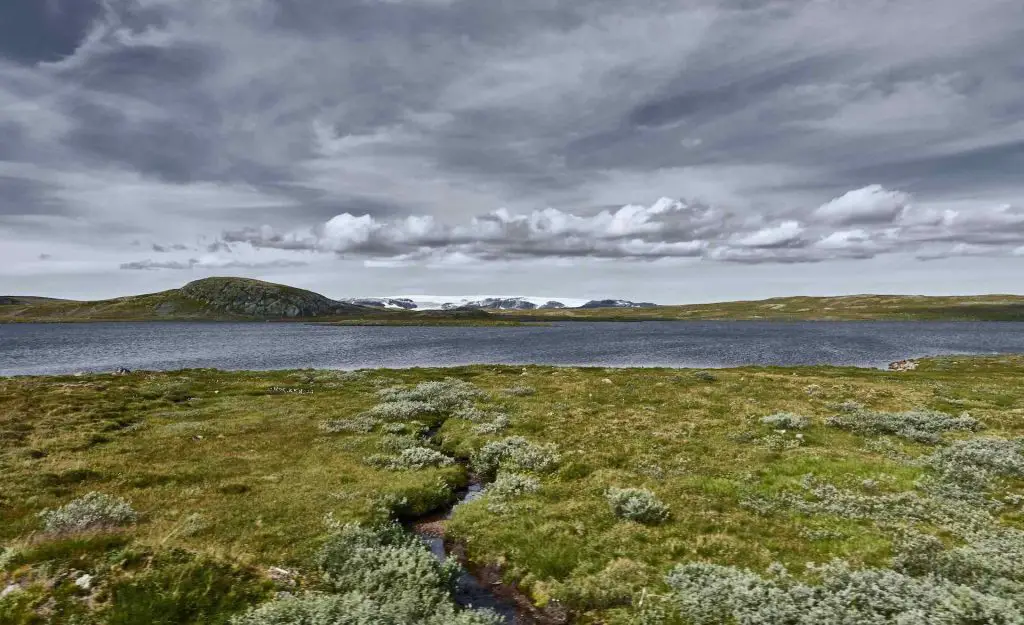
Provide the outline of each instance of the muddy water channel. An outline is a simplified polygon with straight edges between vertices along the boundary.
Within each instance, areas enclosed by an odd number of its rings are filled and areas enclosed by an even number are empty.
[[[568,622],[568,615],[557,609],[542,610],[535,607],[527,596],[517,588],[502,582],[501,571],[494,567],[480,567],[472,565],[467,561],[463,547],[445,539],[445,525],[457,506],[482,496],[483,486],[475,478],[467,488],[459,491],[455,503],[448,508],[418,520],[410,524],[410,529],[426,543],[435,557],[441,560],[451,557],[456,559],[464,568],[457,582],[454,597],[457,604],[464,607],[489,608],[499,615],[507,625],[558,625]]]

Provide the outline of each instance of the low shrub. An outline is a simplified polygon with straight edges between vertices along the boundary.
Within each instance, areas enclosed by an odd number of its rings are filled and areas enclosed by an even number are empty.
[[[435,407],[427,402],[407,400],[396,400],[379,403],[364,413],[366,417],[377,420],[406,421],[419,417],[437,414]]]
[[[717,381],[718,377],[708,371],[699,370],[693,373],[694,378],[698,380],[708,382],[712,382]]]
[[[487,443],[473,455],[471,462],[472,468],[482,479],[490,480],[495,478],[499,470],[517,473],[543,473],[551,471],[556,467],[560,459],[555,444],[537,445],[520,436],[514,436]]]
[[[537,393],[536,389],[530,386],[522,384],[517,384],[503,390],[504,394],[512,396],[531,396]]]
[[[380,420],[369,415],[365,414],[351,419],[340,419],[326,420],[319,425],[322,431],[329,433],[370,433],[380,424]]]
[[[504,414],[498,414],[492,421],[476,425],[473,429],[474,433],[481,434],[496,434],[508,428],[512,424],[508,416]]]
[[[486,492],[491,497],[505,500],[536,492],[539,488],[539,481],[535,478],[530,476],[514,473],[501,473],[494,482],[487,487]]]
[[[38,514],[44,524],[44,533],[51,534],[73,533],[99,529],[108,529],[133,524],[137,519],[137,514],[127,501],[121,498],[96,492],[92,492],[84,496],[74,500],[55,510],[44,510]]]
[[[774,429],[793,430],[803,430],[809,426],[810,421],[807,417],[793,413],[787,412],[781,412],[763,417],[759,420],[762,424]]]
[[[406,402],[412,402],[428,406],[430,412],[446,414],[450,414],[458,409],[470,406],[485,395],[471,383],[452,378],[448,378],[442,381],[431,381],[418,384],[412,388],[402,387],[393,387],[380,390],[378,394],[382,401],[387,403]]]
[[[978,431],[984,427],[981,423],[965,413],[957,417],[933,410],[916,410],[893,413],[869,410],[859,407],[853,407],[827,419],[825,424],[863,435],[893,435],[926,444],[936,444],[940,442],[942,433],[953,431]]]
[[[400,451],[396,456],[376,455],[367,458],[366,463],[391,470],[419,470],[432,467],[441,467],[453,465],[455,460],[433,449],[423,447],[408,447]]]
[[[441,607],[434,613],[415,621],[405,620],[405,609],[376,601],[359,592],[350,592],[343,594],[308,594],[301,596],[291,596],[263,605],[232,621],[232,625],[407,625],[411,623],[418,625],[498,625],[504,622],[495,615],[480,611],[459,611],[449,606]]]
[[[997,475],[1012,477],[1024,477],[1024,439],[1011,440],[993,437],[979,437],[954,442],[948,446],[933,453],[925,459],[925,464],[933,468],[941,474],[955,476],[967,467]]]
[[[613,488],[606,490],[605,496],[615,515],[620,518],[646,524],[655,524],[663,522],[669,518],[670,512],[669,506],[660,501],[652,491],[646,489],[630,488]]]
[[[261,606],[234,620],[233,625],[402,625],[414,623],[426,625],[497,625],[501,620],[488,611],[459,610],[452,600],[452,590],[460,571],[458,565],[451,560],[438,561],[423,543],[396,524],[367,527],[348,523],[336,528],[316,557],[316,565],[322,576],[323,588],[335,594],[316,594],[287,598]]]
[[[810,584],[796,580],[780,565],[773,565],[766,578],[748,570],[706,563],[694,563],[676,566],[665,579],[672,591],[671,601],[684,619],[693,625],[785,623],[789,625],[824,625],[853,623],[907,625],[942,623],[953,625],[971,625],[975,624],[1008,625],[1021,623],[1020,610],[1012,601],[934,576],[914,577],[888,569],[854,569],[840,560],[822,566],[808,565],[809,572],[819,583]]]

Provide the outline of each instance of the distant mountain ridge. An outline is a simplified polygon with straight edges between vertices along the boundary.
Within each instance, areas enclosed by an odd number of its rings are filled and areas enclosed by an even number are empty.
[[[178,289],[97,301],[80,301],[16,295],[0,296],[0,323],[29,322],[148,321],[312,321],[370,325],[501,324],[541,321],[627,321],[744,319],[770,321],[814,320],[827,321],[860,320],[938,321],[1024,321],[1024,295],[937,296],[867,295],[774,298],[766,300],[666,306],[615,299],[564,302],[545,298],[484,296],[459,298],[436,296],[367,298],[335,300],[308,290],[251,279],[219,277],[193,281]]]

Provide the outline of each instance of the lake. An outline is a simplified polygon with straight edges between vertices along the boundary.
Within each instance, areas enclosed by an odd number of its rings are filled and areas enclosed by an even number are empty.
[[[821,364],[879,367],[898,359],[947,354],[1024,353],[1024,323],[975,322],[766,322],[760,321],[614,323],[562,322],[546,326],[494,327],[377,327],[331,326],[297,323],[176,323],[0,324],[0,375],[62,374],[89,371],[111,371],[117,368],[164,370],[187,368],[254,369],[330,368],[341,369],[489,364],[537,364],[622,367],[641,366],[690,367]]]

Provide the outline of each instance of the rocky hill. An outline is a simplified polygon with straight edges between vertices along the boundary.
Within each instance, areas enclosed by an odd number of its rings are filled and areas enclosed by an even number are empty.
[[[169,320],[221,320],[226,321],[306,319],[316,319],[359,316],[382,313],[374,309],[334,300],[307,290],[257,280],[238,278],[207,278],[192,282],[181,288],[149,294],[86,302],[26,297],[6,297],[0,305],[0,321],[16,322],[35,321],[47,322]]]
[[[610,308],[648,308],[657,307],[655,303],[643,302],[639,303],[626,300],[621,300],[608,299],[604,300],[592,300],[579,307],[585,309]]]
[[[336,301],[314,292],[292,287],[250,279],[232,278],[208,278],[189,283],[179,290],[181,295],[212,310],[239,316],[262,318],[298,318],[331,316],[361,311],[364,307],[353,304]]]

